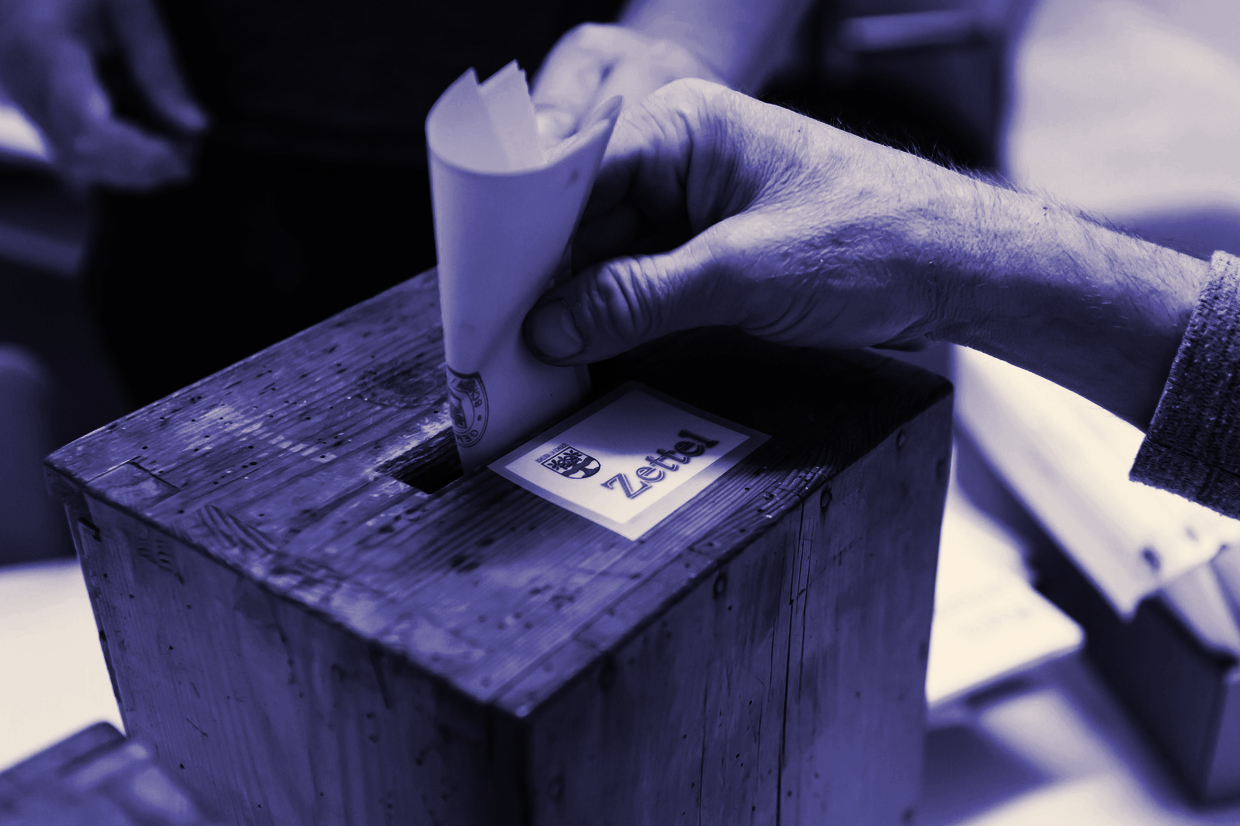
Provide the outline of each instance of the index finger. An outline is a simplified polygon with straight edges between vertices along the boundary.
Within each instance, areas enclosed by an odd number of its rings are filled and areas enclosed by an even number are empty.
[[[664,87],[640,105],[622,111],[584,213],[577,244],[583,261],[633,252],[627,246],[654,235],[679,241],[740,210],[747,204],[746,195],[736,191],[734,172],[745,160],[732,157],[735,152],[720,123],[729,117],[731,97],[742,97],[720,85],[698,80],[682,80]]]
[[[617,256],[653,250],[652,239],[673,237],[684,238],[687,234],[683,190],[677,186],[688,143],[684,134],[670,136],[653,126],[644,109],[629,108],[622,112],[611,137],[603,164],[596,178],[572,246],[574,268],[578,269]]]
[[[531,99],[545,121],[553,118],[557,138],[565,137],[577,128],[580,119],[604,99],[598,95],[610,70],[621,57],[645,43],[641,36],[618,25],[585,24],[572,30],[561,38],[547,56],[534,81]]]
[[[51,58],[45,66],[44,106],[38,124],[46,137],[53,162],[71,179],[82,184],[103,183],[124,187],[146,188],[185,178],[190,172],[188,158],[168,141],[115,118],[110,100],[97,75],[91,55],[80,43],[68,42],[49,52]]]

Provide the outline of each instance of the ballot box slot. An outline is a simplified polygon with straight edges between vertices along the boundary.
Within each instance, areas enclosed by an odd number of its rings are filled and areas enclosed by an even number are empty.
[[[425,493],[434,494],[464,475],[452,428],[448,426],[412,449],[385,462],[377,468],[378,471]]]

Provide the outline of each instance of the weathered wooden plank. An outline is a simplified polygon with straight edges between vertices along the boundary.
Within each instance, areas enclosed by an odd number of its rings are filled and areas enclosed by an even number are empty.
[[[785,698],[783,689],[788,663],[787,637],[776,622],[786,610],[786,566],[798,553],[799,519],[785,521],[728,564],[697,570],[704,586],[680,591],[678,600],[651,623],[648,613],[633,617],[646,627],[608,650],[589,671],[541,706],[531,717],[532,819],[539,824],[578,823],[585,817],[598,824],[733,823],[771,823],[779,782],[779,759],[768,746],[781,743]],[[633,599],[615,613],[639,608]],[[592,635],[592,640],[612,642],[609,638]]]
[[[912,823],[918,788],[899,779],[920,777],[920,754],[899,744],[923,721],[924,681],[910,680],[897,664],[915,662],[924,665],[927,656],[933,593],[924,588],[924,577],[934,575],[935,544],[918,527],[940,515],[950,460],[941,443],[941,430],[951,422],[945,401],[934,413],[902,426],[878,448],[831,483],[824,504],[806,524],[804,540],[830,551],[806,555],[799,645],[804,653],[790,658],[786,756],[800,755],[800,761],[787,761],[780,822],[813,826],[824,823]]]
[[[803,519],[788,519],[788,536],[771,535],[715,573],[711,589],[714,615],[712,651],[728,652],[710,665],[706,697],[706,726],[702,765],[702,814],[703,822],[749,824],[777,823],[783,722],[785,715],[789,639],[779,621],[788,609],[788,588],[784,587],[800,556],[811,551],[801,540]]]
[[[284,599],[173,539],[165,547],[167,565],[129,554],[130,564],[111,568],[101,589],[102,624],[110,629],[106,650],[115,669],[123,717],[132,735],[157,742],[166,770],[180,770],[203,798],[218,802],[236,824],[367,824],[385,812],[398,812],[401,823],[503,823],[503,810],[485,781],[495,773],[488,761],[503,758],[486,748],[487,716],[451,688],[430,678],[306,608]],[[108,551],[153,544],[151,527],[126,514],[93,502]]]
[[[385,293],[381,300],[366,302],[295,337],[296,359],[270,358],[267,350],[96,431],[95,438],[81,439],[58,452],[57,465],[73,478],[86,479],[139,456],[144,467],[184,489],[192,480],[210,480],[226,469],[247,464],[260,448],[273,457],[298,444],[318,445],[335,450],[357,436],[350,419],[371,406],[376,417],[391,416],[394,389],[403,387],[394,377],[427,359],[443,364],[436,282],[431,277],[416,277]],[[410,393],[404,396],[416,404],[416,411],[435,407],[443,392],[423,385],[424,395]],[[226,450],[218,451],[218,436],[244,430],[256,424],[262,427],[249,439],[231,438]],[[326,420],[303,419],[307,405]],[[215,453],[200,449],[216,437]],[[357,404],[336,405],[337,397]],[[426,377],[433,375],[433,365],[427,365]]]
[[[358,582],[380,594],[387,588],[407,600],[422,592],[433,594],[432,603],[419,605],[423,614],[436,614],[436,624],[479,645],[485,635],[507,671],[488,658],[471,674],[462,677],[480,697],[487,697],[573,634],[575,626],[630,587],[620,572],[643,575],[662,566],[668,552],[683,541],[681,537],[653,538],[637,548],[498,481],[440,492],[428,525],[423,497],[386,486],[393,500],[382,512],[392,523],[352,522],[345,536],[335,532],[325,520],[336,510],[357,507],[358,493],[374,479],[358,469],[358,460],[316,466],[293,450],[274,457],[263,475],[251,472],[219,484],[205,464],[198,485],[169,465],[161,479],[182,489],[148,514],[191,541],[211,543],[211,536],[202,532],[203,517],[180,518],[188,508],[215,507],[273,540],[272,552],[298,533],[310,530],[316,541],[300,550],[299,557],[336,572],[336,579]],[[785,464],[789,475],[801,474],[807,438],[772,447],[783,456],[759,454],[724,480],[696,507],[687,507],[680,525],[682,538],[706,522],[716,532],[728,530],[728,517],[736,523],[730,545],[744,541],[746,531],[761,530],[761,521],[748,520],[737,500],[752,493],[742,476],[756,477],[755,466],[765,463],[763,483],[777,490],[764,491],[754,509],[772,518],[779,516],[779,500],[794,501],[798,492],[770,479]],[[209,453],[248,453],[248,438],[236,444],[223,440],[236,422],[229,413],[202,414],[190,405],[191,423],[215,420],[225,429],[213,434],[177,426],[169,415],[151,410],[150,419],[162,423],[177,456],[215,438]],[[252,566],[246,544],[217,537],[216,552],[240,568]],[[584,540],[574,546],[548,546],[543,537],[570,523],[578,524]],[[388,462],[391,451],[376,450],[384,441],[370,433],[371,446],[359,446],[350,456],[374,454]],[[294,447],[315,441],[298,430],[285,429],[279,434]],[[157,457],[150,454],[150,445],[133,445],[149,449],[142,468],[149,471]],[[493,606],[486,615],[467,608],[472,602]],[[541,583],[539,573],[556,572],[558,579]],[[578,602],[587,589],[594,602]],[[487,521],[476,520],[477,512],[492,515]],[[367,548],[387,549],[379,558]],[[366,419],[362,431],[379,426]],[[244,428],[236,428],[237,437],[249,437]],[[278,408],[288,407],[289,398],[280,398]],[[399,554],[401,548],[416,548],[415,553]],[[675,524],[657,530],[675,532]],[[532,555],[533,566],[520,567]],[[190,398],[203,396],[199,386]]]

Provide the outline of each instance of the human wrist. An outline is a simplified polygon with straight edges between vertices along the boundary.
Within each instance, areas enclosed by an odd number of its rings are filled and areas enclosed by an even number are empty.
[[[861,270],[874,261],[890,275],[892,285],[899,288],[892,298],[911,310],[910,332],[931,340],[961,343],[977,334],[978,320],[982,317],[973,299],[978,284],[986,279],[991,268],[984,245],[979,242],[985,236],[977,218],[995,209],[995,188],[908,153],[886,147],[877,147],[861,138],[847,134],[845,140],[856,143],[862,150],[844,155],[860,190],[849,199],[861,210],[845,222],[845,231],[831,243],[853,259],[841,262],[846,268]],[[839,214],[849,211],[833,206],[828,211],[834,224]],[[886,178],[889,183],[877,188],[868,183]]]
[[[1208,263],[1104,226],[1044,197],[982,185],[979,208],[964,213],[963,232],[976,240],[966,261],[952,311],[957,324],[943,338],[990,354],[1037,373],[1084,396],[1142,428],[1147,426],[1198,297],[1208,278]]]

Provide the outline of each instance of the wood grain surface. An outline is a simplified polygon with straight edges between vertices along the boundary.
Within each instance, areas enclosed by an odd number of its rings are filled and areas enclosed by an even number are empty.
[[[723,330],[684,335],[593,368],[598,394],[632,378],[717,415],[772,435],[768,442],[637,542],[547,503],[484,469],[461,478],[449,432],[435,279],[425,274],[61,449],[48,460],[49,479],[71,520],[126,726],[159,747],[159,759],[239,823],[823,823],[898,822],[916,795],[924,672],[939,521],[949,459],[950,387],[941,378],[868,354],[835,357],[759,343]]]

